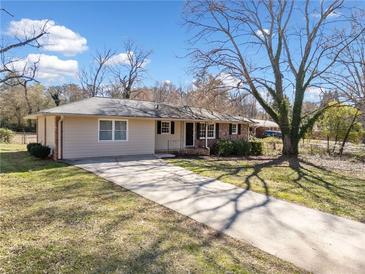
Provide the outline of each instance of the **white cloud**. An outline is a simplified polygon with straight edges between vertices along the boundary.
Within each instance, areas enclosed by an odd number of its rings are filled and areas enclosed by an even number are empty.
[[[113,65],[124,64],[128,64],[128,54],[126,53],[119,53],[110,58],[106,63],[106,65],[112,66]],[[131,55],[133,55],[133,52],[130,52]]]
[[[38,40],[44,50],[49,51],[59,52],[68,55],[74,55],[82,52],[87,50],[87,40],[79,34],[69,29],[64,26],[58,25],[52,20],[35,20],[24,18],[18,21],[11,21],[7,33],[8,35],[16,37],[21,38],[29,37],[37,33],[46,25],[47,34],[43,36]]]
[[[342,14],[339,12],[335,12],[335,11],[331,13],[327,16],[330,17],[338,17]]]
[[[169,80],[164,80],[163,83],[167,85],[170,85],[172,82]]]
[[[269,30],[264,28],[263,30],[258,30],[256,31],[256,35],[260,37],[260,38],[264,38],[264,33],[268,35],[270,32]]]
[[[236,78],[233,76],[227,73],[221,73],[218,75],[218,79],[221,80],[224,85],[231,88],[237,87],[241,82],[238,78]]]
[[[133,57],[133,51],[129,51],[131,52],[124,52],[117,54],[116,54],[109,59],[106,63],[106,65],[110,66],[121,65],[127,65],[130,63],[128,59],[128,55],[131,57]],[[145,59],[143,64],[143,68],[144,67],[150,63],[150,59]]]
[[[324,88],[316,87],[309,87],[308,89],[307,87],[305,94],[305,98],[307,101],[314,102],[319,102],[321,98],[320,95],[324,93],[322,92],[325,92],[325,90]]]
[[[335,11],[331,12],[328,16],[328,18],[335,18],[341,16],[341,14],[338,10],[338,12]],[[318,18],[322,17],[320,16],[322,15],[318,12],[314,12],[316,13],[313,13],[313,17]]]
[[[306,92],[317,95],[319,95],[324,92],[324,89],[319,87],[310,87],[306,89]]]
[[[25,59],[15,60],[12,64],[16,71],[23,71],[24,68],[31,68],[36,62],[38,69],[36,77],[38,79],[43,79],[47,80],[60,78],[65,77],[76,77],[78,70],[78,62],[75,60],[64,60],[60,59],[56,56],[47,55],[43,54],[29,54]]]

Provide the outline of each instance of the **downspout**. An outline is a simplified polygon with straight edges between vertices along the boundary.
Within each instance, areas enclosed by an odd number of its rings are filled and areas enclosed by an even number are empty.
[[[43,139],[45,147],[47,144],[47,116],[45,116],[44,119],[44,139]]]
[[[250,124],[248,123],[245,125],[247,126],[246,131],[247,129],[247,141],[249,141],[250,137]]]
[[[64,116],[61,116],[60,120],[59,121],[59,138],[58,143],[59,147],[58,152],[58,157],[59,159],[63,159],[63,124]]]
[[[39,118],[37,115],[36,124],[36,143],[40,142],[39,141],[39,135],[38,137],[39,134],[39,130],[38,132],[39,126]]]
[[[207,123],[205,123],[205,147],[208,148],[208,144],[207,133],[208,135],[207,127]]]

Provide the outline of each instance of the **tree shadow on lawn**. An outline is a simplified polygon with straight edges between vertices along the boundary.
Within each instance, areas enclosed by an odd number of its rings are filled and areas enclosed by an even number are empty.
[[[365,218],[364,214],[365,210],[365,180],[354,178],[328,170],[311,162],[298,159],[282,156],[263,159],[246,159],[247,162],[243,163],[236,159],[227,159],[221,158],[212,160],[202,159],[194,163],[194,169],[199,173],[212,170],[221,173],[213,178],[220,180],[233,175],[239,182],[242,177],[242,185],[245,191],[252,190],[252,185],[257,183],[263,188],[260,192],[264,194],[266,199],[255,207],[265,206],[270,200],[271,195],[275,196],[287,193],[301,199],[310,199],[310,201],[306,200],[304,204],[328,212],[350,217],[365,223]],[[287,172],[287,174],[279,174],[281,177],[287,175],[286,182],[283,186],[275,185],[274,190],[271,184],[275,184],[275,178],[270,178],[270,182],[267,181],[269,175],[265,174],[265,169],[285,168],[289,168],[290,171],[280,170],[274,171],[273,177],[279,175],[274,173]],[[240,174],[241,171],[246,171],[253,170],[248,173]],[[234,164],[228,163],[235,160]],[[294,202],[299,202],[295,199]],[[357,212],[354,212],[355,208]],[[232,221],[233,224],[235,218]]]
[[[56,168],[65,166],[65,164],[48,159],[41,159],[31,156],[28,152],[24,151],[15,151],[13,152],[0,152],[0,173],[6,173],[21,172],[36,171],[40,170]]]
[[[30,271],[72,272],[76,271],[98,273],[117,272],[132,273],[186,272],[187,268],[194,272],[209,271],[228,272],[245,269],[252,272],[283,271],[290,273],[299,271],[290,264],[274,258],[246,244],[227,237],[221,237],[213,230],[190,219],[142,198],[112,183],[99,181],[84,183],[71,176],[68,183],[54,184],[43,190],[31,189],[19,197],[6,201],[18,214],[10,214],[4,220],[2,228],[4,233],[23,239],[11,247],[4,269],[15,272]],[[221,257],[232,263],[222,263]]]

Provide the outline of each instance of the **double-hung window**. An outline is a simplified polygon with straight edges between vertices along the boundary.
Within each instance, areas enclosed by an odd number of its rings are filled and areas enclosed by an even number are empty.
[[[99,123],[99,140],[102,141],[113,140],[113,121],[111,120],[100,120]]]
[[[235,124],[230,125],[232,126],[232,134],[238,134],[238,126],[239,125]]]
[[[200,123],[200,130],[199,135],[201,139],[204,139],[207,131],[207,139],[215,139],[215,124],[211,124],[211,123],[206,125],[205,123]],[[204,127],[207,126],[207,129]]]
[[[169,134],[170,132],[170,122],[168,121],[162,121],[161,124],[161,133],[164,134]]]
[[[128,137],[128,122],[124,120],[99,120],[99,141],[127,141]]]
[[[116,120],[115,122],[114,120],[114,140],[127,140],[127,121],[120,121]]]

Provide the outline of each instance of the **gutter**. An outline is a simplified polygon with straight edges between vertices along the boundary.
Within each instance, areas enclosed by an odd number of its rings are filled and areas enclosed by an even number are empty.
[[[159,121],[163,120],[182,121],[203,122],[207,122],[207,121],[211,122],[220,123],[232,123],[253,124],[257,124],[251,120],[247,118],[243,118],[242,120],[226,120],[204,119],[199,119],[168,117],[155,117],[133,116],[110,115],[87,114],[64,113],[41,112],[40,112],[38,113],[37,113],[25,116],[24,119],[37,119],[37,117],[42,116],[60,116],[65,117],[63,116],[85,117],[100,117],[104,118],[116,117],[128,119],[128,118],[143,119],[155,120]]]

